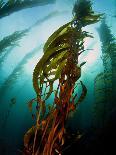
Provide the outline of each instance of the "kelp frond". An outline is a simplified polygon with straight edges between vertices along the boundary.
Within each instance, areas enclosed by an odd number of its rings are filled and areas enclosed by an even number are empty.
[[[31,31],[33,28],[41,24],[47,20],[49,20],[49,19],[54,17],[55,16],[63,14],[61,13],[66,13],[64,12],[54,11],[52,12],[46,16],[40,19],[33,24],[33,25],[26,29],[22,31],[17,31],[10,35],[4,38],[2,38],[4,39],[0,41],[0,54],[1,52],[0,59],[0,67],[1,65],[5,60],[5,58],[9,55],[13,48],[18,45],[20,39],[27,34],[27,32]],[[1,54],[5,53],[4,54],[4,55]],[[8,48],[10,49],[7,49]]]
[[[12,34],[3,38],[0,42],[0,56],[3,54],[8,47],[14,46],[18,45],[20,39],[22,39],[22,37],[23,37],[27,34],[28,30],[24,30],[20,31],[16,31]]]
[[[20,76],[21,77],[23,75],[25,70],[24,69],[25,64],[29,61],[28,60],[32,59],[38,52],[42,47],[42,45],[40,45],[34,49],[26,54],[23,59],[19,62],[12,72],[7,78],[2,85],[0,89],[0,94],[5,94],[6,90],[10,89],[8,88],[14,85]]]
[[[78,23],[79,21],[81,25],[84,26],[95,23],[99,21],[101,17],[101,14],[94,14],[94,11],[92,9],[92,2],[89,0],[77,0],[74,6],[73,11],[74,19],[77,19]]]
[[[7,16],[15,12],[23,9],[35,7],[44,5],[51,4],[55,2],[55,0],[9,0],[6,2],[3,1],[5,0],[0,0],[0,18]]]
[[[104,19],[106,18],[102,19],[100,27],[98,28],[97,29],[100,36],[100,41],[101,41],[103,46],[106,47],[113,43],[115,43],[116,41],[115,37],[113,36],[111,32],[110,27],[109,28],[106,22],[106,19]]]
[[[9,54],[10,56],[11,51],[16,47],[14,46],[12,47],[8,48],[10,49],[5,50],[4,55],[1,55],[0,58],[0,69],[1,69],[3,64],[5,60],[8,56]]]
[[[73,9],[73,13],[75,13],[76,17],[80,19],[80,18],[90,15],[92,12],[93,14],[93,11],[91,5],[91,1],[87,0],[80,0],[82,1],[77,0],[75,4]]]
[[[50,19],[54,17],[59,16],[63,14],[67,13],[67,11],[54,11],[50,13],[44,17],[35,22],[30,28],[30,29],[39,25],[43,23],[44,22],[45,22]]]

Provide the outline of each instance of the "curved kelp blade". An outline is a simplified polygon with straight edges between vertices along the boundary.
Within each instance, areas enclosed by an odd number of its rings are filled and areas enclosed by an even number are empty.
[[[45,53],[47,49],[54,40],[59,36],[62,31],[66,31],[67,27],[69,27],[71,23],[71,22],[67,23],[66,24],[62,26],[50,36],[44,46],[44,50],[43,48],[44,53]]]

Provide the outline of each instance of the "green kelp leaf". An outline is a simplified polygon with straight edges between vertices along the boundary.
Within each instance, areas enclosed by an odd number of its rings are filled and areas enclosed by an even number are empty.
[[[57,68],[55,73],[55,77],[51,79],[47,80],[49,81],[49,87],[50,87],[46,97],[45,100],[47,100],[52,93],[53,91],[53,85],[54,81],[60,78],[62,70],[63,69],[65,65],[67,60],[65,60],[61,62]],[[51,75],[51,74],[50,73],[50,75]]]
[[[57,68],[57,66],[62,59],[66,57],[67,50],[65,51],[64,51],[61,53],[60,53],[53,59],[52,60],[48,66],[49,67],[45,66],[44,72],[47,73],[51,70],[55,68]]]
[[[60,78],[61,73],[67,61],[66,59],[62,61],[59,65],[54,78],[51,80],[54,81]]]
[[[69,44],[63,44],[65,45],[55,47],[51,49],[44,54],[43,59],[45,59],[45,61],[43,62],[45,62],[49,59],[53,57],[57,54],[64,51],[64,50],[68,50],[70,48]]]
[[[80,65],[80,67],[81,67],[86,64],[86,62],[82,62]]]
[[[68,44],[63,45],[62,47],[56,47],[46,52],[37,64],[36,66],[38,68],[37,70],[35,69],[36,71],[38,70],[40,72],[40,68],[43,68],[46,63],[53,57],[57,54],[64,51],[64,50],[68,49],[69,46]],[[39,69],[39,70],[38,69]]]
[[[42,73],[42,69],[45,62],[44,61],[42,57],[35,67],[33,74],[33,81],[34,89],[37,91],[36,89],[38,89],[38,79],[39,77]],[[46,61],[46,60],[45,59],[45,61]],[[36,93],[37,93],[37,92],[36,91]],[[39,94],[38,93],[38,95],[39,95]]]
[[[92,14],[90,15],[85,17],[84,19],[87,21],[90,21],[88,20],[93,21],[97,21],[98,20],[99,21],[100,16],[104,15],[102,14],[96,15]]]
[[[49,55],[46,56],[44,55],[37,64],[34,70],[33,75],[33,85],[37,95],[40,95],[40,88],[38,86],[38,79],[39,75],[41,75],[45,64],[45,62],[46,64],[49,58]]]
[[[71,36],[73,32],[74,34],[74,29],[72,29],[71,27],[66,29],[68,30],[66,31],[60,35],[56,37],[46,49],[46,52],[49,51],[49,50],[55,48],[53,47],[58,47],[63,45],[67,43],[69,43],[69,39]]]
[[[50,51],[44,54],[43,56],[37,64],[34,70],[33,75],[33,85],[36,92],[36,94],[38,94],[39,96],[40,92],[40,88],[38,86],[38,79],[39,75],[41,75],[43,71],[43,69],[46,63],[47,64],[49,62],[50,58],[51,58],[57,54],[61,52],[62,52],[67,49],[66,45],[63,46],[65,47],[60,47],[57,51],[57,48],[54,48],[54,52],[53,49]]]
[[[48,81],[53,82],[59,78],[61,74],[62,70],[65,65],[67,60],[65,60],[67,59],[63,60],[58,64],[55,72],[54,77],[53,77],[49,79],[49,78],[48,76]],[[49,73],[49,76],[53,75]]]
[[[45,53],[47,49],[54,40],[60,35],[62,34],[60,34],[62,30],[66,31],[68,29],[66,28],[70,26],[69,25],[72,23],[70,22],[69,22],[67,23],[66,24],[62,26],[51,35],[48,39],[44,46],[44,50],[43,48],[44,53]]]

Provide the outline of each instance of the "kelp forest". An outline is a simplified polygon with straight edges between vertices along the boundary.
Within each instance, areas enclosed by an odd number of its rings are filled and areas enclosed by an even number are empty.
[[[56,0],[7,0],[9,1],[0,0],[0,22],[6,23],[10,16],[14,19],[20,13],[21,18],[25,13],[30,15],[28,19],[24,18],[25,21],[34,21],[24,26],[19,25],[19,29],[14,29],[11,19],[10,20],[10,24],[6,26],[10,30],[12,27],[13,31],[5,35],[1,33],[3,37],[0,38],[0,70],[1,74],[0,85],[0,133],[0,154],[3,155],[47,155],[88,154],[86,155],[101,154],[110,155],[114,149],[114,145],[113,140],[115,136],[115,114],[116,108],[115,103],[116,83],[116,47],[115,34],[113,34],[113,26],[112,21],[115,21],[115,6],[113,2],[114,12],[108,14],[99,10],[99,5],[101,4],[101,10],[103,10],[104,4],[102,7],[103,2],[93,2],[89,0],[75,0],[71,1],[67,0],[63,2]],[[58,27],[56,25],[61,16],[65,19],[67,17],[66,22],[62,22]],[[39,12],[36,19],[33,19],[36,11]],[[52,21],[56,27],[52,29]],[[45,34],[44,38],[42,35],[42,29]],[[49,9],[44,10],[44,6]],[[1,24],[2,30],[4,28]]]

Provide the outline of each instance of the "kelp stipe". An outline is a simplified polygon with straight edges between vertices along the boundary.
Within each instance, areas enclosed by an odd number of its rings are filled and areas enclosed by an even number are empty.
[[[73,14],[74,15],[72,21],[62,26],[49,37],[43,48],[44,54],[43,56],[37,64],[34,70],[33,75],[33,86],[36,93],[37,97],[29,102],[29,107],[32,111],[32,106],[35,101],[37,104],[37,118],[36,125],[31,128],[27,132],[24,137],[24,154],[37,155],[47,155],[62,154],[65,141],[67,137],[66,122],[71,111],[75,111],[78,104],[82,102],[86,95],[87,91],[85,86],[81,80],[82,93],[79,99],[77,99],[77,94],[75,90],[76,83],[81,76],[81,67],[84,63],[81,65],[78,64],[78,58],[81,53],[85,51],[84,46],[84,39],[87,37],[93,37],[87,32],[82,30],[83,27],[87,25],[92,24],[100,20],[100,15],[96,15],[93,11],[91,6],[91,2],[86,0],[80,0],[74,5]],[[54,93],[54,99],[53,104],[49,107],[47,112],[46,100]],[[58,80],[58,84],[56,89],[53,87],[56,80]],[[84,10],[86,13],[85,15]]]

